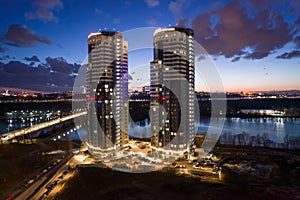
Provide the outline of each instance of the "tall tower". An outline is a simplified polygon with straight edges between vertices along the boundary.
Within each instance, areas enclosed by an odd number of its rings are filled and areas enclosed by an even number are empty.
[[[88,50],[87,85],[88,115],[88,131],[87,144],[91,152],[98,154],[102,157],[107,156],[113,150],[121,149],[127,145],[128,141],[128,42],[124,40],[120,32],[100,31],[102,32],[92,33],[88,36]]]
[[[158,149],[162,149],[169,151],[180,152],[189,151],[190,146],[193,142],[195,134],[194,119],[194,81],[195,77],[194,68],[194,47],[193,30],[188,28],[181,28],[175,27],[173,28],[157,29],[154,34],[154,59],[151,63],[150,70],[151,70],[150,77],[151,84],[150,97],[151,110],[150,114],[151,120],[151,129],[152,135],[151,142],[152,146]]]

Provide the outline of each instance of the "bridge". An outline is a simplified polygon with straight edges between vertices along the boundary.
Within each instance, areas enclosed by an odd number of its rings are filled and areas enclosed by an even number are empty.
[[[57,124],[73,119],[87,114],[86,110],[85,112],[81,112],[79,113],[73,114],[60,118],[56,119],[46,122],[42,123],[29,127],[22,129],[17,130],[2,134],[1,134],[0,142],[11,140],[15,138],[20,136],[24,136],[30,133],[41,130],[54,125]]]

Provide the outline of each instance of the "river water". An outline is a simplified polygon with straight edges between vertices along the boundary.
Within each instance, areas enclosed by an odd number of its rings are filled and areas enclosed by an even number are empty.
[[[236,118],[226,118],[224,122],[224,126],[222,128],[222,134],[226,133],[230,133],[234,135],[242,133],[247,133],[252,136],[261,135],[259,136],[267,135],[269,139],[276,143],[283,143],[285,135],[294,136],[300,136],[300,118],[281,118],[250,118],[246,119]],[[147,121],[135,123],[137,124],[131,123],[129,126],[129,135],[136,137],[150,137],[151,133],[150,127],[150,123],[146,120]],[[210,126],[210,119],[205,117],[200,119],[200,122],[195,124],[196,132],[198,134],[206,134],[209,126]]]
[[[19,122],[13,121],[15,122],[10,123],[0,120],[0,134],[12,131],[23,128],[29,127],[37,124],[42,122],[44,121],[39,122],[41,121],[31,121],[31,122],[27,120],[24,122]]]
[[[300,118],[279,118],[251,118],[247,119],[233,118],[226,118],[224,124],[222,128],[222,134],[229,133],[234,135],[242,133],[247,133],[251,136],[255,136],[260,135],[260,136],[267,135],[269,139],[276,143],[283,143],[286,135],[291,136],[300,137]],[[148,119],[135,123],[129,123],[129,135],[134,137],[143,138],[149,138],[151,135],[151,126]],[[199,122],[195,124],[196,132],[198,134],[206,134],[209,126],[210,126],[210,118],[201,118]],[[20,123],[9,124],[3,121],[0,121],[0,134],[5,132],[14,130],[20,128]],[[30,126],[30,123],[26,123],[26,124],[22,126]]]

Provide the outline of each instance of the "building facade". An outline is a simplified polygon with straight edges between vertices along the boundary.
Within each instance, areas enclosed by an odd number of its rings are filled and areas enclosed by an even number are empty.
[[[94,153],[98,153],[104,157],[106,152],[108,153],[115,150],[119,150],[125,147],[128,142],[128,42],[124,40],[120,32],[100,31],[102,32],[92,33],[88,36],[88,51],[87,82],[88,123],[88,128],[87,145],[90,151]]]
[[[153,38],[154,52],[154,58],[150,65],[150,80],[151,84],[150,95],[150,102],[151,108],[150,112],[152,137],[151,138],[151,146],[160,150],[174,152],[180,152],[189,151],[191,144],[193,144],[195,134],[194,115],[194,84],[195,80],[194,59],[194,45],[193,30],[188,28],[181,28],[175,27],[173,28],[157,29],[154,34]]]

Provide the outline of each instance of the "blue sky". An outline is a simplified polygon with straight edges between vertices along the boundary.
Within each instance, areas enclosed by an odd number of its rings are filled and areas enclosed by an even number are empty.
[[[87,35],[100,29],[124,31],[136,28],[145,27],[187,26],[195,29],[195,40],[202,45],[211,56],[220,74],[226,91],[230,91],[300,89],[300,83],[299,79],[300,69],[300,3],[296,0],[279,1],[259,0],[247,0],[243,1],[231,0],[220,0],[216,1],[206,0],[175,0],[171,1],[153,0],[104,1],[46,0],[20,1],[16,0],[0,0],[0,64],[0,86],[23,87],[40,90],[59,91],[70,89],[74,78],[74,73],[79,67],[73,63],[80,64],[85,58],[87,54]],[[149,51],[131,52],[129,56],[130,68],[149,63],[153,54]],[[24,82],[24,77],[20,75],[23,71],[43,77],[45,85],[41,82],[35,82],[29,78]],[[18,81],[9,81],[14,78]],[[33,59],[35,55],[39,59]]]

